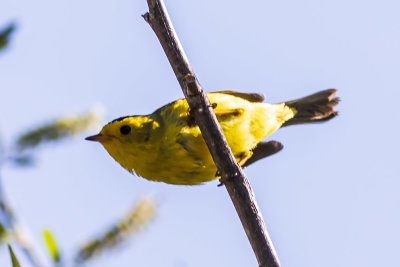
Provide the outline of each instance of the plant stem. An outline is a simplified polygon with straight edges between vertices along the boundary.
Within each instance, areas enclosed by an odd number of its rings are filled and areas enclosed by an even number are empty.
[[[40,267],[45,266],[41,262],[39,255],[35,251],[34,246],[30,243],[26,229],[19,224],[12,209],[7,200],[4,192],[1,174],[0,177],[0,214],[2,219],[3,217],[3,222],[6,229],[11,230],[13,236],[32,265],[36,267]],[[2,165],[0,162],[0,167]]]

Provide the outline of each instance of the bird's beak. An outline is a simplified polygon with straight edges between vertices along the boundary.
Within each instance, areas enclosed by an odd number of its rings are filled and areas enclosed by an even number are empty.
[[[85,138],[85,140],[101,142],[101,143],[104,142],[111,140],[111,136],[99,134],[91,136]]]

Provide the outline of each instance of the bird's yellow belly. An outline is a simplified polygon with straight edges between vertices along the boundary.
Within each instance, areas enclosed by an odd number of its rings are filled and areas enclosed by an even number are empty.
[[[153,161],[158,163],[157,164],[150,162],[141,170],[137,170],[137,174],[150,180],[166,182],[172,184],[194,185],[220,178],[216,175],[217,169],[198,127],[183,127],[175,134],[176,138],[172,140],[166,140],[160,145],[160,149],[157,154],[157,158]],[[243,159],[243,164],[247,158],[251,156],[251,150],[256,145],[256,141],[250,142],[244,141],[238,136],[242,134],[240,129],[236,129],[236,135],[231,132],[232,123],[228,126],[222,122],[221,125],[234,155],[238,161]],[[243,125],[238,122],[238,125]],[[169,133],[167,136],[171,136]]]

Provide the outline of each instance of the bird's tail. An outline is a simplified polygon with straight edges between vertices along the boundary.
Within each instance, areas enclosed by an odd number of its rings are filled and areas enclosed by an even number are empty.
[[[297,124],[309,123],[326,121],[338,115],[338,112],[333,108],[339,103],[339,98],[334,96],[338,90],[334,89],[328,89],[296,100],[285,102],[285,106],[286,105],[296,110],[295,116],[291,119],[285,122],[282,126],[287,126]]]

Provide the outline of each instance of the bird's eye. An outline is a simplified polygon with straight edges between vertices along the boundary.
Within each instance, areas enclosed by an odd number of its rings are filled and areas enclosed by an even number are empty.
[[[121,134],[126,135],[130,133],[131,131],[131,127],[127,125],[122,125],[124,126],[121,126],[120,130]]]

